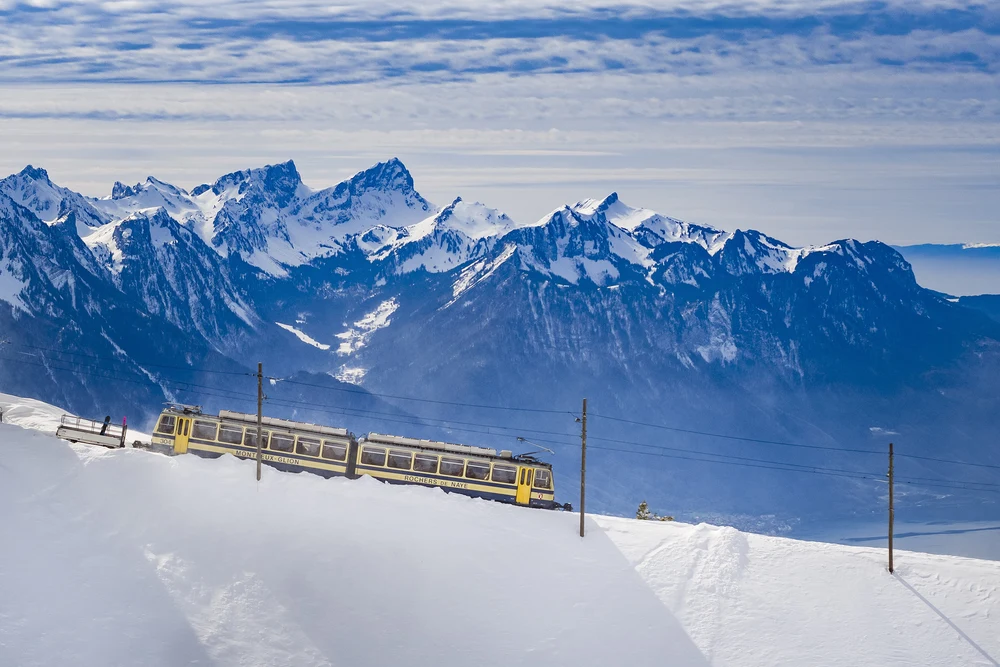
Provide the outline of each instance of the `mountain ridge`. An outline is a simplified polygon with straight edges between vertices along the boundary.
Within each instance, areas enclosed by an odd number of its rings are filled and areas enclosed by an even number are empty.
[[[326,422],[344,402],[342,380],[378,394],[420,397],[419,424],[374,423],[382,430],[511,447],[510,432],[494,428],[470,437],[459,423],[497,423],[497,416],[467,405],[569,405],[588,394],[599,413],[668,422],[694,430],[706,423],[764,440],[819,439],[833,448],[854,449],[879,429],[903,433],[917,451],[931,454],[946,441],[961,456],[980,456],[974,440],[995,431],[999,406],[990,402],[1000,374],[1000,322],[919,285],[903,255],[878,241],[841,240],[798,249],[756,230],[720,231],[628,205],[616,193],[559,207],[533,224],[516,222],[496,209],[458,197],[439,209],[421,196],[403,162],[391,158],[329,188],[308,189],[292,161],[239,171],[188,191],[151,177],[133,186],[116,184],[107,198],[87,198],[52,184],[44,170],[32,168],[0,182],[0,194],[10,192],[38,209],[34,213],[7,196],[5,232],[20,265],[50,266],[47,274],[14,283],[6,254],[0,260],[0,299],[13,304],[5,321],[29,323],[23,334],[12,328],[14,343],[27,343],[30,331],[52,331],[46,345],[58,349],[75,325],[72,352],[81,354],[89,345],[118,358],[151,386],[115,400],[199,400],[221,407],[249,398],[230,395],[220,377],[178,390],[150,367],[140,371],[131,360],[150,358],[148,346],[194,374],[199,360],[246,369],[262,358],[272,378],[300,377],[316,389],[268,407],[283,416]],[[825,480],[813,488],[772,486],[770,480],[690,471],[663,487],[624,451],[597,479],[612,489],[597,502],[612,510],[631,492],[607,474],[617,465],[635,476],[659,505],[766,512],[770,506],[793,507],[796,492],[814,497],[801,511],[828,511],[816,493],[853,492],[848,481]],[[45,382],[17,375],[13,389],[37,395],[67,377],[66,406],[85,412],[109,396],[115,385],[95,387],[67,361]],[[73,305],[70,284],[93,285],[92,309],[103,321]],[[567,426],[521,415],[521,427],[559,433]],[[62,308],[18,310],[17,299],[31,301],[34,292]],[[42,246],[16,240],[39,237],[64,249],[45,258]],[[111,309],[144,321],[124,331]],[[719,498],[705,492],[722,482],[735,489]],[[677,446],[699,446],[692,436],[673,434]],[[597,423],[595,437],[624,439]],[[663,433],[638,429],[633,438],[661,438]],[[788,462],[809,463],[806,455],[794,451]],[[557,462],[573,456],[557,447]]]

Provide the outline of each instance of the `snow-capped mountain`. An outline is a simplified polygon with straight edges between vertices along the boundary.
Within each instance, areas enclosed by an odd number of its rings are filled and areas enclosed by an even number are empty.
[[[46,170],[28,165],[20,173],[11,175],[0,181],[0,190],[18,204],[33,212],[40,219],[50,225],[73,214],[78,232],[83,235],[88,227],[96,227],[110,221],[111,217],[95,209],[87,198],[77,193],[54,184],[50,179]]]
[[[421,417],[474,424],[497,422],[497,415],[452,403],[572,407],[586,394],[599,414],[783,440],[800,438],[846,449],[890,429],[904,434],[915,451],[931,452],[947,441],[957,455],[974,455],[976,438],[995,431],[999,405],[993,399],[1000,374],[1000,324],[983,314],[921,287],[901,254],[879,242],[842,241],[799,249],[752,229],[725,232],[628,205],[615,194],[558,208],[535,223],[515,222],[498,210],[457,198],[439,211],[421,196],[403,163],[392,158],[327,189],[307,188],[292,162],[239,171],[189,190],[151,178],[134,185],[115,184],[110,197],[89,198],[52,184],[44,170],[29,168],[0,182],[4,211],[0,284],[2,320],[22,343],[47,327],[46,346],[58,350],[72,338],[74,354],[92,346],[158,383],[135,400],[245,401],[216,377],[206,398],[188,384],[183,394],[150,365],[135,369],[137,359],[169,358],[182,367],[246,367],[248,359],[262,359],[272,374],[310,373],[304,381],[321,388],[293,394],[279,383],[271,393],[274,413],[323,420],[347,401],[341,381],[375,391],[430,399],[428,405],[401,405]],[[815,498],[811,510],[827,511],[817,490],[846,482],[825,480],[808,488],[723,473],[710,480],[694,468],[658,487],[657,471],[624,454],[606,454],[609,464],[595,472],[600,506],[614,510],[630,490],[613,471],[635,480],[657,504],[759,512],[790,505],[799,493]],[[509,446],[510,431],[442,432],[422,422],[387,423],[380,429]],[[64,393],[68,406],[99,406],[117,387],[83,382],[79,371]],[[0,371],[24,393],[51,391],[74,366],[49,363],[51,382],[34,385],[0,359]],[[577,427],[537,415],[514,415],[516,427],[572,435]],[[636,430],[624,439],[612,423],[596,421],[594,437],[661,442],[663,432]],[[669,442],[685,447],[706,443],[675,432]],[[556,462],[567,462],[575,452],[557,450]],[[359,412],[344,419],[379,419]],[[803,453],[781,451],[795,462]],[[721,498],[718,484],[733,486]]]
[[[234,173],[223,177],[208,189],[196,188],[193,192],[202,202],[206,212],[204,218],[211,221],[211,244],[224,254],[241,256],[242,260],[274,276],[285,276],[288,268],[301,265],[313,259],[334,255],[344,251],[349,240],[377,226],[392,229],[405,227],[425,217],[434,208],[414,190],[412,178],[397,159],[375,166],[332,188],[314,191],[305,186],[292,162]]]
[[[359,240],[359,245],[368,252],[371,262],[385,262],[390,259],[396,273],[407,273],[420,269],[432,273],[441,273],[450,271],[482,256],[492,248],[500,237],[518,226],[510,218],[501,212],[478,203],[468,203],[457,197],[451,204],[434,215],[414,224],[398,230],[382,224],[367,231]]]
[[[259,323],[252,307],[230,279],[222,258],[197,237],[195,233],[171,217],[164,208],[143,210],[90,231],[83,239],[85,243],[108,270],[115,285],[133,302],[142,304],[146,312],[163,318],[179,328],[199,335],[216,347],[232,352],[239,349],[237,342],[252,333]]]

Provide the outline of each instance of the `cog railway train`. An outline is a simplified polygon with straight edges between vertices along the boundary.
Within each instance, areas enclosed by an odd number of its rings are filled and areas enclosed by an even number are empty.
[[[346,429],[276,418],[264,417],[261,439],[262,461],[269,466],[285,471],[314,473],[325,477],[344,476],[351,478],[367,475],[386,482],[440,487],[447,491],[525,506],[552,509],[571,509],[556,502],[552,466],[529,455],[514,455],[509,451],[373,433],[357,438]],[[257,451],[257,415],[221,410],[218,415],[205,414],[196,406],[170,405],[159,415],[149,449],[169,454],[194,454],[210,459],[229,453],[242,458],[255,458]]]

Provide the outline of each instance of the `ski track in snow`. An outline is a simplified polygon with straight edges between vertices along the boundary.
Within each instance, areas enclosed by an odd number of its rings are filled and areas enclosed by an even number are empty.
[[[0,395],[6,423],[0,425],[0,544],[0,665],[152,665],[384,665],[388,664],[485,665],[670,665],[759,667],[785,665],[882,667],[888,665],[996,665],[1000,649],[1000,562],[898,551],[894,576],[885,571],[885,550],[747,534],[733,528],[591,516],[583,541],[576,534],[577,516],[514,507],[447,494],[440,490],[281,473],[267,468],[260,484],[253,480],[254,463],[229,457],[213,460],[73,445],[14,423],[51,433],[61,411],[36,401]]]

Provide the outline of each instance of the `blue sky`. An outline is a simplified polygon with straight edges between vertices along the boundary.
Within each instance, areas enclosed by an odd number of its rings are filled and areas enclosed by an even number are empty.
[[[502,209],[516,219],[533,220],[564,203],[617,191],[626,202],[727,229],[754,227],[793,243],[817,243],[847,236],[893,242],[1000,242],[1000,5],[942,1],[857,3],[786,0],[613,3],[581,0],[564,6],[524,0],[487,2],[309,2],[15,2],[0,0],[0,172],[14,172],[28,163],[46,167],[58,182],[93,195],[108,193],[113,180],[138,181],[150,174],[188,188],[230,170],[293,158],[307,183],[322,187],[387,157],[398,156],[409,166],[421,191],[438,204],[460,195]]]

